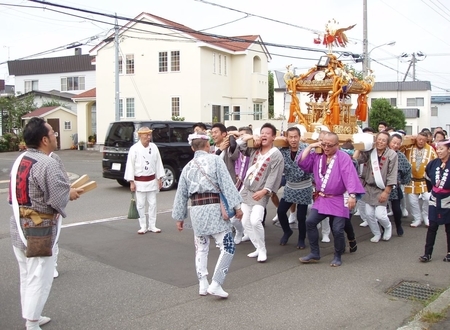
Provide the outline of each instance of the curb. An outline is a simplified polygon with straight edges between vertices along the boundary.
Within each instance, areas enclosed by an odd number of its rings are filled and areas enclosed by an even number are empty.
[[[450,307],[450,287],[446,290],[441,294],[440,294],[438,298],[425,307],[414,316],[414,319],[404,326],[397,328],[397,330],[417,330],[428,329],[430,328],[430,324],[420,321],[423,314],[428,312],[439,313],[444,311]]]

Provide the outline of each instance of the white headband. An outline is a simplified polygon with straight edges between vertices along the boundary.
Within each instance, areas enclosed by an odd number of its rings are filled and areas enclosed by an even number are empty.
[[[209,136],[205,134],[200,134],[196,132],[194,133],[189,135],[188,138],[189,145],[191,145],[193,140],[196,139],[198,139],[209,140]]]

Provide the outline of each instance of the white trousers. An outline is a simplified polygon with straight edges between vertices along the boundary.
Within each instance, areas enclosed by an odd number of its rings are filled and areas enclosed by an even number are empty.
[[[366,203],[365,204],[365,210],[366,220],[371,230],[373,235],[381,235],[381,231],[379,225],[380,224],[386,229],[391,225],[389,219],[387,215],[387,211],[386,206],[372,206]]]
[[[419,194],[407,194],[410,207],[410,210],[414,220],[414,222],[421,222],[428,221],[428,209],[429,205],[430,193],[426,192],[422,193],[422,209],[419,202]]]
[[[200,280],[208,275],[208,271],[207,269],[210,240],[210,236],[213,237],[221,252],[217,261],[212,279],[222,285],[228,272],[232,260],[235,252],[235,247],[233,238],[231,232],[224,231],[224,232],[219,233],[207,236],[208,235],[200,236],[194,236],[195,250],[196,248],[195,258],[195,262],[198,280]]]
[[[323,220],[322,220],[321,224],[322,228],[321,233],[322,231],[322,237],[326,235],[327,236],[329,236],[331,232],[330,223],[329,224],[329,219],[328,217]]]
[[[156,230],[156,213],[157,215],[156,197],[157,191],[151,191],[145,192],[135,191],[136,202],[136,206],[139,214],[139,222],[141,230]],[[148,203],[148,225],[147,227],[146,212],[146,203]]]
[[[359,200],[357,202],[357,210],[359,211],[360,217],[363,221],[367,221],[366,210],[366,203],[364,202],[365,201]]]
[[[24,251],[13,246],[14,253],[19,264],[20,278],[20,290],[22,313],[22,318],[29,320],[39,320],[51,289],[55,264],[54,257],[41,257],[27,258]]]
[[[245,233],[248,235],[252,243],[256,249],[266,249],[265,242],[265,231],[262,223],[264,215],[264,206],[258,205],[250,206],[244,203],[241,204],[243,214],[242,221]]]
[[[232,217],[230,220],[231,224],[233,225],[236,230],[236,232],[243,233],[244,231],[244,229],[241,220],[236,218],[237,217]]]

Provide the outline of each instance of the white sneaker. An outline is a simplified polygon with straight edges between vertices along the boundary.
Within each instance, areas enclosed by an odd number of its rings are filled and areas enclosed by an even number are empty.
[[[360,213],[358,209],[354,214],[356,216],[360,216]]]
[[[26,323],[26,329],[29,330],[41,330],[40,326],[39,325],[39,321],[32,322],[27,320]]]
[[[421,220],[416,220],[418,221],[413,221],[410,225],[410,227],[416,228],[420,226],[421,224]]]
[[[243,238],[242,236],[241,242],[250,241],[250,240],[249,236],[244,233]]]
[[[359,226],[362,227],[367,227],[368,225],[367,221],[363,221],[362,224],[361,222]]]
[[[427,218],[428,219],[424,219],[424,223],[426,227],[429,227],[429,219]]]
[[[276,215],[272,220],[273,224],[277,224],[275,223],[279,222],[278,215]]]
[[[161,229],[160,229],[156,227],[152,228],[148,228],[148,232],[159,233],[161,233]]]
[[[383,228],[385,229],[383,236],[382,240],[387,241],[391,238],[392,234],[392,226],[390,223],[389,226],[387,228]]]
[[[387,216],[393,216],[393,212],[391,211],[390,210],[387,214]]]
[[[234,239],[234,243],[237,245],[241,243],[242,241],[243,236],[243,232],[236,231]]]
[[[213,280],[211,284],[209,286],[206,292],[212,295],[218,296],[222,298],[227,298],[229,294],[222,289],[221,285],[217,282]]]
[[[54,271],[53,278],[58,278],[59,277],[59,273],[55,267]],[[42,325],[41,323],[40,325]]]
[[[331,242],[330,241],[329,235],[323,235],[321,242],[327,243]]]
[[[259,252],[260,251],[256,250],[253,252],[248,254],[247,256],[251,258],[255,258],[258,257],[259,253]]]
[[[290,224],[296,223],[297,220],[296,213],[291,213],[288,220],[289,221],[289,225]]]
[[[369,240],[374,243],[378,243],[381,238],[381,235],[376,235],[374,236]]]
[[[39,321],[39,326],[45,325],[46,324],[50,322],[51,320],[51,318],[49,317],[44,316],[40,316]]]
[[[205,276],[199,280],[199,295],[203,296],[207,295],[207,291],[209,286],[209,284],[208,280],[206,276]]]
[[[263,263],[261,262],[265,262],[267,259],[267,252],[265,248],[264,249],[260,249],[258,252],[258,254],[257,261]]]
[[[402,217],[406,218],[406,216],[407,218],[409,214],[406,208],[404,209],[402,209]]]

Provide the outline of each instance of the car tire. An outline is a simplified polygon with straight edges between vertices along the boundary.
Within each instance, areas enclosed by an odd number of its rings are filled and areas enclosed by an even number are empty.
[[[127,181],[123,179],[116,179],[119,184],[124,187],[130,187],[130,183]]]
[[[169,165],[164,165],[165,174],[165,178],[162,185],[161,191],[167,191],[172,189],[175,188],[176,184],[176,177],[175,170]]]

